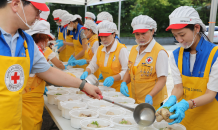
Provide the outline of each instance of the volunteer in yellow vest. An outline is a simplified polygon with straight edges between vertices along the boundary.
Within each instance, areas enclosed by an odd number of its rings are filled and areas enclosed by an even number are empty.
[[[81,66],[86,64],[90,64],[89,63],[96,52],[99,46],[98,37],[98,31],[97,26],[95,22],[91,20],[86,20],[84,27],[81,28],[84,29],[84,33],[86,37],[86,38],[90,39],[88,41],[88,48],[85,52],[85,59],[78,60],[74,60],[72,64],[73,64]],[[94,73],[96,77],[99,77],[100,73],[99,69]]]
[[[23,104],[22,115],[22,120],[23,124],[22,125],[24,130],[30,129],[33,130],[41,130],[42,121],[42,117],[44,105],[44,100],[43,95],[45,87],[45,81],[34,74],[30,74],[29,78],[28,79],[27,84],[24,90],[23,91],[22,100]],[[57,63],[61,64],[63,66],[60,68],[64,69],[65,67],[62,63],[62,62],[58,60],[55,56],[53,51],[48,47],[46,47],[49,40],[50,38],[51,40],[50,33],[50,24],[46,21],[42,20],[38,22],[37,22],[32,29],[27,30],[26,32],[33,37],[33,39],[37,45],[44,55],[47,61],[50,61],[54,62],[54,65],[58,66]]]
[[[49,10],[46,5],[44,0],[1,0],[0,5],[0,46],[1,50],[0,53],[1,61],[5,64],[1,64],[0,85],[0,98],[1,102],[0,109],[0,129],[5,130],[22,130],[22,94],[23,90],[26,86],[28,78],[30,73],[35,74],[39,77],[53,84],[58,85],[79,88],[85,91],[96,98],[99,98],[98,94],[101,94],[100,90],[95,86],[85,83],[80,80],[69,75],[57,69],[50,67],[46,60],[37,47],[34,43],[32,37],[20,29],[26,30],[29,29],[36,19],[39,19],[40,10],[45,11]]]
[[[90,63],[86,69],[86,71],[82,74],[81,79],[85,79],[88,75],[89,74],[93,73],[99,68],[105,80],[104,79],[103,85],[109,87],[115,88],[117,90],[115,91],[120,91],[120,85],[122,81],[124,74],[125,74],[128,67],[128,59],[129,53],[125,47],[125,46],[118,42],[119,41],[115,39],[115,32],[117,31],[117,27],[115,23],[107,21],[102,21],[98,26],[99,36],[101,44],[102,44],[94,55]]]
[[[184,125],[187,130],[217,130],[218,128],[217,121],[218,123],[218,98],[217,94],[218,90],[217,86],[218,82],[218,76],[217,78],[218,68],[218,48],[215,44],[211,43],[207,37],[204,33],[206,31],[206,27],[200,18],[198,12],[194,8],[186,6],[181,6],[173,11],[169,16],[170,20],[170,24],[166,31],[170,30],[175,37],[181,47],[180,47],[173,51],[172,55],[170,57],[170,64],[172,72],[172,76],[174,81],[174,87],[170,97],[163,106],[172,107],[168,110],[175,113],[168,118],[175,120],[168,124],[180,123]]]
[[[159,108],[161,103],[167,98],[167,94],[166,83],[168,72],[168,55],[166,51],[160,44],[156,42],[153,36],[157,29],[157,25],[155,21],[150,17],[146,15],[139,15],[133,19],[131,24],[133,28],[133,32],[135,35],[137,45],[133,46],[130,53],[128,64],[128,69],[125,75],[120,89],[121,93],[126,96],[130,96],[127,94],[129,90],[126,85],[127,83],[131,82],[132,95],[135,100],[138,104],[146,102],[154,106],[155,109]]]
[[[73,62],[74,60],[78,60],[86,58],[85,57],[85,52],[88,48],[88,41],[84,33],[84,30],[82,29],[83,25],[83,22],[80,20],[82,19],[80,15],[75,14],[72,20],[73,30],[73,43],[70,44],[73,44],[75,52],[74,53],[70,58],[68,61],[68,65],[73,66],[76,68],[84,68],[84,69],[88,66],[86,65],[81,66],[77,65],[75,66]]]

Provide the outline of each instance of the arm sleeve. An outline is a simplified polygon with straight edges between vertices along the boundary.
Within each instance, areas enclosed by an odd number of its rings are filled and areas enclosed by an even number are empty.
[[[92,73],[96,72],[99,67],[96,63],[97,61],[97,53],[95,53],[88,66],[86,67],[89,68],[91,70],[91,74]]]
[[[48,63],[43,55],[39,50],[36,44],[34,44],[34,52],[33,65],[32,69],[31,74],[39,73],[47,71],[50,67],[49,63]]]
[[[97,41],[96,41],[93,46],[92,48],[92,52],[95,54],[99,46],[99,42]]]
[[[53,59],[56,55],[53,51],[48,57],[48,59],[49,61]]]
[[[174,56],[173,53],[170,55],[170,61],[169,59],[170,64],[171,72],[174,83],[174,85],[182,83],[182,78],[179,70],[175,62]]]
[[[84,33],[84,30],[81,30],[80,35],[81,40],[82,40],[87,37],[85,35]]]
[[[158,55],[156,63],[156,69],[157,77],[166,76],[168,76],[168,57],[167,53],[163,50],[161,50]]]
[[[212,91],[218,92],[218,85],[217,87],[218,81],[218,57],[212,66],[211,71],[211,72],[209,76],[209,80],[207,84],[207,88]]]
[[[119,73],[121,76],[121,80],[123,80],[123,78],[128,68],[128,63],[129,53],[127,49],[128,48],[122,48],[120,51],[119,56],[119,60],[122,67],[121,72]]]

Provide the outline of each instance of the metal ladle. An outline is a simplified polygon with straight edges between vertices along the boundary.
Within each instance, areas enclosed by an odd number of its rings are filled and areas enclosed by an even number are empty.
[[[115,102],[104,98],[103,97],[101,94],[100,97],[101,99],[114,104],[129,110],[133,112],[133,115],[134,119],[138,125],[139,125],[143,127],[149,126],[154,123],[155,119],[156,119],[155,112],[156,112],[153,106],[147,103],[142,103],[136,106],[136,108],[132,108],[121,104]]]

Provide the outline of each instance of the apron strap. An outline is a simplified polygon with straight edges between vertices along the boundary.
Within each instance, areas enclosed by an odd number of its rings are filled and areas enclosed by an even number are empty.
[[[183,56],[184,48],[180,47],[179,55],[178,60],[178,68],[182,76],[182,70]]]
[[[204,78],[208,78],[209,77],[210,69],[211,71],[211,66],[214,56],[218,49],[217,45],[216,47],[213,48],[210,54],[206,65],[204,74]]]

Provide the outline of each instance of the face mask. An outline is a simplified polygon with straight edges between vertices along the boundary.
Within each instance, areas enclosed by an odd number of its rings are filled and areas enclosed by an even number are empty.
[[[67,29],[71,31],[74,29],[73,27],[69,27],[68,25]]]
[[[108,44],[104,44],[103,42],[99,42],[104,46],[107,47],[112,44],[113,40]]]
[[[141,43],[136,40],[135,40],[138,45],[141,46],[146,45],[151,42],[152,38],[153,40],[152,34],[151,32],[151,36],[148,42],[144,43]]]
[[[25,14],[23,6],[22,1],[20,0],[23,12],[25,20],[26,21],[23,20],[17,12],[16,13],[18,16],[29,29],[32,29],[32,26],[28,25]]]
[[[196,37],[198,33],[194,36],[194,31],[193,34],[194,37],[191,44],[189,45],[185,45],[181,43],[176,43],[176,45],[178,45],[184,48],[185,49],[186,49],[190,48],[193,44]]]

